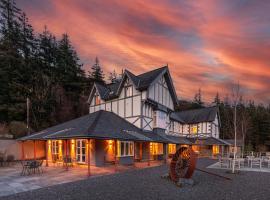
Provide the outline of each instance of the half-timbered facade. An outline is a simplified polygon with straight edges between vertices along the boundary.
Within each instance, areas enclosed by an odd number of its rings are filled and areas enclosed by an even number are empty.
[[[207,151],[210,155],[220,153],[220,146],[228,145],[225,142],[219,139],[219,120],[218,109],[214,107],[185,111],[175,111],[178,104],[178,100],[168,66],[138,75],[135,75],[127,70],[124,73],[121,80],[108,84],[95,82],[88,98],[89,108],[89,114],[81,117],[46,129],[32,135],[21,138],[22,143],[32,142],[43,141],[44,149],[46,156],[46,165],[50,161],[71,162],[99,166],[109,162],[124,164],[131,164],[137,161],[167,159],[167,155],[174,154],[179,145],[191,145],[196,150],[200,152]]]

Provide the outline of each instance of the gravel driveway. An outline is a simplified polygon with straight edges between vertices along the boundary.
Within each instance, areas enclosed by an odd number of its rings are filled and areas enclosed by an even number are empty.
[[[167,172],[168,166],[163,165],[163,166],[125,172],[106,176],[96,177],[80,181],[44,188],[1,198],[0,199],[21,200],[31,200],[42,199],[46,200],[61,199],[121,199],[125,200],[140,199],[170,199],[174,200],[179,199],[198,199],[202,200],[205,199],[209,200],[214,199],[258,199],[262,200],[270,199],[270,173],[248,172],[241,172],[241,174],[235,175],[229,174],[224,171],[213,169],[205,169],[205,167],[213,163],[213,161],[206,159],[200,159],[198,165],[202,169],[222,175],[233,178],[231,181],[225,180],[221,178],[197,171],[195,173],[193,177],[196,185],[192,187],[179,188],[169,181],[161,178],[161,175]]]

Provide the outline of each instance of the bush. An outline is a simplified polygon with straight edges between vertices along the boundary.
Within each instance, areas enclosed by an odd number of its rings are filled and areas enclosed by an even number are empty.
[[[9,129],[10,135],[11,133],[14,137],[15,138],[19,138],[27,135],[28,131],[26,124],[22,122],[18,121],[12,121],[9,125]]]

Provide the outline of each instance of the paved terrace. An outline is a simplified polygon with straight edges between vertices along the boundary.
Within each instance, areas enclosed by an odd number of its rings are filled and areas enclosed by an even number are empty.
[[[170,199],[174,200],[179,199],[186,199],[190,200],[197,199],[203,200],[218,199],[239,200],[252,199],[269,200],[270,192],[270,173],[256,172],[242,172],[238,175],[234,175],[226,173],[226,170],[210,169],[206,167],[217,161],[206,159],[199,159],[198,166],[202,169],[232,178],[232,181],[227,180],[198,171],[195,172],[193,178],[197,185],[191,187],[179,188],[166,179],[162,179],[160,176],[168,171],[168,166],[164,165],[140,170],[130,170],[126,172],[106,176],[92,177],[92,178],[64,184],[52,186],[40,189],[4,197],[1,199],[14,200],[26,200],[39,199],[43,200],[64,199],[121,199],[125,200],[136,199]]]
[[[21,164],[16,164],[9,167],[0,167],[0,197],[22,192],[33,190],[55,185],[86,179],[88,179],[88,167],[84,165],[71,167],[68,168],[68,171],[60,165],[56,165],[52,164],[48,167],[43,166],[44,173],[38,174],[34,174],[23,176],[20,175],[22,168]],[[147,162],[134,163],[136,164],[129,166],[117,165],[109,165],[105,167],[97,167],[91,166],[91,177],[113,174],[131,170],[144,168],[158,166],[164,163],[161,161],[151,161],[149,167]]]

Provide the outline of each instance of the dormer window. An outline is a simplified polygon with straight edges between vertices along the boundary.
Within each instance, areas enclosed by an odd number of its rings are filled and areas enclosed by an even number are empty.
[[[132,86],[126,86],[125,89],[125,97],[131,97],[132,95]]]
[[[98,94],[96,94],[95,97],[95,105],[100,105],[101,101],[101,100]]]

